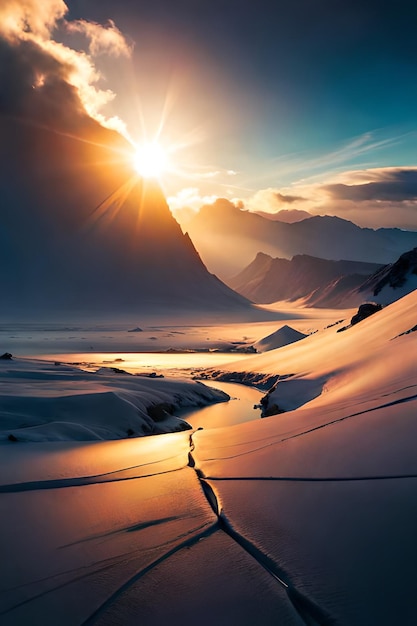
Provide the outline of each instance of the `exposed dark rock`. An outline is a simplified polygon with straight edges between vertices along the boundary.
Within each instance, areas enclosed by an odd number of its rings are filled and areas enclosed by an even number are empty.
[[[7,352],[6,352],[0,356],[0,359],[5,360],[11,360],[12,358],[12,354]]]
[[[351,322],[352,326],[358,323],[382,309],[382,305],[374,303],[365,303],[360,305],[357,313],[352,317]]]
[[[417,247],[403,254],[393,263],[386,265],[367,279],[361,286],[357,292],[362,294],[367,293],[370,298],[376,297],[378,301],[387,304],[392,302],[411,291],[415,288],[415,280],[412,280],[412,276],[417,274]]]
[[[147,408],[148,415],[150,416],[153,421],[158,422],[162,421],[169,416],[173,415],[175,407],[172,403],[163,402],[158,404],[153,405]]]
[[[270,374],[251,372],[233,372],[211,371],[207,371],[204,373],[199,375],[198,378],[209,378],[225,382],[238,383],[256,387],[258,389],[267,391],[276,384],[278,380],[284,378],[278,374]]]
[[[337,330],[337,334],[338,333],[342,332],[346,330],[351,326],[344,326],[340,328]]]
[[[274,415],[281,414],[285,412],[285,410],[281,409],[280,409],[278,405],[275,403],[262,410],[262,414],[261,417],[263,418],[268,417]]]
[[[130,373],[125,370],[115,367],[108,368],[115,373],[120,374],[126,374],[130,375]]]
[[[417,248],[414,249],[400,256],[400,257],[395,263],[390,266],[389,272],[386,273],[375,287],[374,291],[374,295],[378,295],[384,286],[388,285],[394,289],[397,289],[401,287],[405,284],[408,273],[417,274]]]
[[[278,384],[277,380],[274,385],[269,389],[265,396],[262,397],[260,401],[261,413],[262,418],[283,413],[286,411],[282,409],[275,403],[269,404],[269,399],[272,392],[276,390]]]
[[[12,442],[17,442],[18,440],[15,435],[11,434],[8,435],[8,440]]]

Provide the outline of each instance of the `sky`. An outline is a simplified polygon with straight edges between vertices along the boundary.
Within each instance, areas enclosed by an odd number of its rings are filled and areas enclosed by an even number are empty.
[[[119,130],[135,142],[157,138],[170,152],[171,170],[164,175],[162,183],[172,209],[180,217],[183,207],[195,209],[222,196],[247,209],[273,212],[288,208],[338,215],[364,226],[395,226],[417,229],[417,40],[415,36],[417,6],[414,0],[308,0],[243,2],[235,0],[152,0],[46,0],[40,4],[32,0],[3,0],[0,33],[11,44],[30,38],[59,63],[73,68],[64,76],[76,90],[88,114],[103,124]]]

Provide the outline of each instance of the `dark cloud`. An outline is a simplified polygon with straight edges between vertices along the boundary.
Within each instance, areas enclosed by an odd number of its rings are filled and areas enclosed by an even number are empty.
[[[70,66],[59,62],[43,50],[33,41],[22,41],[13,46],[0,39],[0,114],[19,118],[23,120],[47,124],[55,129],[76,128],[82,125],[91,125],[96,123],[86,113],[75,87],[69,84],[68,77]]]
[[[277,199],[280,203],[284,203],[291,204],[295,202],[300,202],[306,200],[306,199],[300,196],[289,195],[285,195],[280,193],[276,193],[275,195]]]
[[[334,199],[343,200],[348,200],[356,202],[373,201],[399,202],[417,200],[417,169],[405,169],[403,170],[387,171],[382,175],[380,180],[363,184],[350,185],[342,184],[334,184],[326,185],[322,188],[330,193]]]
[[[115,132],[102,127],[99,123],[88,115],[82,103],[77,89],[67,81],[71,66],[55,59],[33,41],[22,41],[13,45],[0,39],[0,180],[3,192],[13,197],[14,209],[51,217],[59,213],[63,224],[68,224],[72,216],[81,211],[84,202],[100,202],[110,190],[107,181],[112,181],[112,171],[119,180],[126,178],[126,156],[123,164],[122,152],[129,149],[127,142]]]

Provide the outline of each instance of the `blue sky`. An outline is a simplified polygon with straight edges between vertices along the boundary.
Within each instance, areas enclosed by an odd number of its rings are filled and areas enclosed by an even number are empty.
[[[274,211],[284,208],[281,199],[291,195],[299,198],[291,207],[346,216],[364,225],[394,225],[417,228],[417,196],[410,195],[410,179],[417,176],[417,5],[415,0],[350,0],[308,0],[243,2],[239,0],[69,0],[45,0],[41,5],[33,0],[4,0],[5,17],[26,7],[33,32],[32,40],[57,61],[74,64],[73,82],[89,112],[97,118],[117,117],[125,123],[129,135],[136,141],[154,137],[159,127],[161,143],[173,149],[173,171],[164,175],[163,184],[172,208],[179,210],[183,204],[195,208],[220,196],[244,203],[247,208]],[[333,196],[334,185],[385,184],[396,184],[395,201],[356,193]],[[402,200],[396,189],[405,179],[408,185]],[[25,41],[29,37],[22,24],[18,36]],[[9,36],[4,15],[1,29]],[[94,78],[91,68],[100,72],[101,78]],[[48,27],[42,30],[41,21],[46,19]],[[65,52],[56,45],[57,41],[65,45]],[[108,33],[114,38],[108,46]]]
[[[193,188],[196,198],[209,198],[213,195],[247,198],[263,188],[282,188],[313,176],[324,179],[336,171],[416,165],[417,152],[417,41],[415,35],[417,4],[410,0],[381,2],[374,0],[359,1],[311,0],[241,2],[234,0],[219,1],[157,0],[150,2],[103,0],[69,0],[70,16],[103,22],[107,18],[113,19],[122,32],[135,43],[130,70],[118,69],[114,87],[119,95],[110,106],[124,119],[135,136],[140,135],[137,111],[131,104],[139,93],[141,108],[151,133],[162,110],[167,93],[172,103],[166,125],[167,135],[177,132],[197,136],[196,145],[177,156],[187,164],[192,162],[200,173],[221,171],[220,175],[186,181],[166,180],[167,193],[173,195],[183,186]],[[359,151],[353,148],[358,142],[367,148]],[[232,181],[226,170],[238,172]],[[340,157],[332,162],[334,153]]]
[[[181,110],[186,108],[191,122],[210,123],[213,136],[207,138],[208,144],[223,136],[223,144],[215,147],[226,157],[237,161],[237,166],[247,163],[240,153],[250,153],[253,160],[269,160],[285,154],[308,151],[325,152],[369,131],[378,131],[388,137],[417,130],[417,44],[415,34],[417,19],[417,4],[411,0],[381,2],[374,1],[295,0],[291,2],[261,1],[249,3],[233,0],[222,1],[155,0],[151,2],[104,0],[68,0],[72,17],[102,21],[112,18],[122,32],[136,42],[132,61],[135,85],[146,105],[159,109],[162,97],[177,79],[179,83],[176,103],[171,116],[181,118]],[[398,145],[391,153],[397,162],[402,160]],[[403,158],[408,160],[411,156],[405,144]],[[233,164],[221,163],[232,168]]]

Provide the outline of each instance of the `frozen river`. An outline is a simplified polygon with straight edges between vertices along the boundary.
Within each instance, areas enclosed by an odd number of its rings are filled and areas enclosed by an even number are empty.
[[[215,388],[222,390],[230,396],[229,402],[215,404],[185,412],[181,417],[187,421],[194,428],[216,428],[226,426],[231,426],[237,424],[254,420],[260,418],[260,409],[253,406],[258,405],[264,393],[255,388],[239,384],[205,380],[204,383]]]

